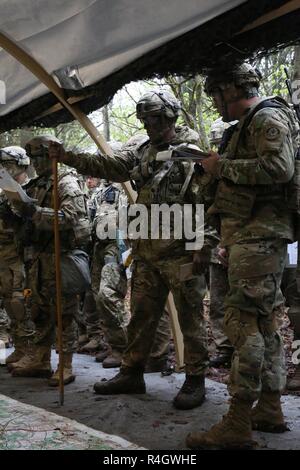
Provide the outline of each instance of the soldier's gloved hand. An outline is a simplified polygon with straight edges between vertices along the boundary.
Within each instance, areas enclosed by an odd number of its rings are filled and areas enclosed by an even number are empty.
[[[62,162],[64,161],[65,151],[63,145],[57,142],[51,141],[49,144],[48,151],[50,160],[51,159],[57,159],[57,160]]]
[[[204,246],[201,251],[195,252],[193,256],[193,274],[198,275],[203,274],[208,270],[210,262],[211,262],[211,248],[207,246]]]

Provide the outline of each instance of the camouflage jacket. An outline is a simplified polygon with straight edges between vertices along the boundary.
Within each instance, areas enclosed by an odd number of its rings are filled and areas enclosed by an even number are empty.
[[[11,263],[15,261],[20,258],[19,254],[18,243],[15,233],[14,227],[16,222],[18,219],[11,210],[9,202],[7,198],[2,191],[0,194],[0,268],[2,266],[7,267]]]
[[[130,180],[134,182],[138,195],[136,202],[150,208],[152,204],[189,204],[193,205],[200,204],[210,205],[212,201],[212,178],[195,170],[193,162],[157,162],[155,158],[158,151],[165,150],[169,145],[157,147],[151,144],[146,135],[145,138],[138,141],[132,140],[119,151],[112,156],[100,156],[85,154],[75,154],[71,152],[67,152],[63,162],[74,167],[82,174],[87,174],[117,182],[124,182]],[[171,226],[171,234],[170,239],[151,239],[150,232],[147,239],[136,240],[134,244],[134,253],[138,256],[148,259],[175,256],[181,256],[185,254],[185,239],[180,240],[173,237],[174,227]],[[198,133],[186,127],[176,127],[176,138],[169,144],[176,147],[181,144],[198,143]],[[206,244],[216,245],[215,233],[207,226],[206,233]],[[151,225],[148,221],[149,232]]]
[[[90,224],[88,216],[86,199],[80,187],[76,173],[70,169],[60,168],[58,176],[58,192],[60,209],[59,214],[60,242],[63,250],[70,250],[78,247],[85,248],[90,240]],[[37,200],[37,210],[30,221],[31,229],[30,244],[36,246],[38,251],[52,252],[54,248],[54,244],[53,223],[54,219],[53,188],[53,175],[38,177],[30,181],[24,188],[30,197]]]
[[[217,176],[219,180],[214,203],[208,210],[208,214],[217,214],[221,219],[221,243],[223,247],[236,243],[269,238],[293,240],[294,235],[293,218],[292,213],[286,210],[286,194],[287,184],[293,176],[295,164],[296,138],[298,127],[292,112],[284,102],[278,100],[279,106],[275,108],[271,107],[262,108],[257,111],[246,126],[247,118],[263,99],[258,103],[252,106],[240,120],[221,158],[217,164]]]

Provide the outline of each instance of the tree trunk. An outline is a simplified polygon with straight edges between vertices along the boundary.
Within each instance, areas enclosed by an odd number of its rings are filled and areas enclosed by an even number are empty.
[[[298,45],[296,46],[295,47],[294,65],[293,69],[292,80],[300,80],[300,45]]]
[[[106,141],[110,141],[110,126],[109,119],[108,106],[104,106],[102,109],[103,123],[103,131],[104,137]]]

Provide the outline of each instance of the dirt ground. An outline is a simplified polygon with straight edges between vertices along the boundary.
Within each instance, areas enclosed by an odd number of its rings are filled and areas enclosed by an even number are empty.
[[[185,449],[185,438],[188,432],[195,430],[206,430],[219,419],[226,412],[228,405],[228,397],[225,385],[215,381],[207,380],[207,398],[202,407],[187,411],[176,410],[172,405],[172,399],[179,389],[184,380],[184,374],[174,374],[163,378],[159,373],[151,374],[146,374],[147,394],[143,395],[136,395],[100,396],[93,393],[93,383],[104,378],[110,378],[116,373],[116,369],[104,370],[100,364],[96,363],[93,356],[75,355],[75,368],[77,376],[76,381],[65,388],[65,404],[61,408],[58,403],[58,390],[49,388],[46,381],[42,379],[18,378],[12,378],[4,366],[0,368],[0,393],[25,403],[33,405],[72,419],[95,429],[122,437],[138,445],[152,450],[157,449]],[[274,435],[259,433],[254,433],[260,449],[300,449],[300,396],[284,396],[284,409],[291,431],[281,435]],[[53,368],[58,360],[54,352],[52,359]]]

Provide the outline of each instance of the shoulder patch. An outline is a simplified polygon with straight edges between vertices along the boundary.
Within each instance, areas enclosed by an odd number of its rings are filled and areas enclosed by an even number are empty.
[[[276,127],[267,127],[265,130],[265,135],[266,139],[270,140],[274,140],[278,138],[280,135],[280,129]]]

